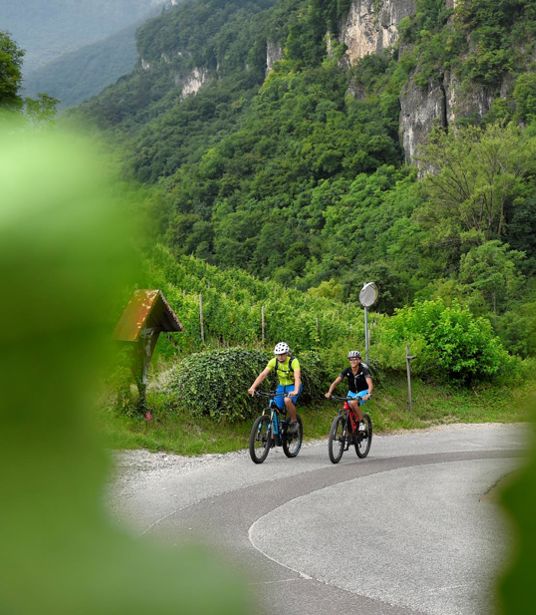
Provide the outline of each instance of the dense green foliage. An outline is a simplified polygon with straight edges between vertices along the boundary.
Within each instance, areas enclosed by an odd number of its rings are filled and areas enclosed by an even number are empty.
[[[457,301],[488,321],[507,346],[524,357],[534,353],[531,312],[534,301],[536,191],[534,118],[536,95],[532,57],[535,21],[533,4],[525,0],[463,0],[450,10],[442,0],[417,0],[416,14],[400,23],[400,47],[363,58],[353,67],[342,60],[345,51],[338,38],[349,3],[312,0],[244,3],[205,0],[176,7],[145,25],[137,37],[142,62],[136,71],[83,107],[83,112],[129,147],[128,165],[139,179],[155,185],[150,212],[159,242],[163,237],[180,265],[166,264],[156,277],[162,286],[171,281],[170,292],[192,324],[198,316],[198,293],[204,292],[214,324],[207,323],[207,335],[221,344],[259,341],[259,311],[265,300],[236,299],[236,308],[218,307],[215,298],[229,284],[222,278],[205,290],[202,282],[174,274],[175,269],[185,267],[201,278],[197,258],[227,269],[229,276],[239,279],[238,269],[307,292],[307,297],[356,303],[362,283],[374,279],[380,287],[379,311],[388,314],[417,300],[442,300],[447,307]],[[475,118],[461,107],[455,125],[445,125],[419,153],[420,175],[404,164],[399,135],[400,98],[403,88],[443,88],[457,83],[456,95],[482,101],[482,114]],[[273,315],[267,340],[287,336],[293,345],[314,349],[344,338],[344,313],[331,329],[322,318],[323,306],[317,314],[287,323]],[[181,96],[181,89],[195,70],[207,80],[195,96]],[[289,295],[274,286],[269,292],[292,305],[298,305],[300,293]],[[193,350],[197,342],[184,336],[178,344]],[[270,72],[266,72],[268,49],[272,55]],[[446,109],[442,121],[452,121]]]
[[[236,345],[247,348],[257,347],[266,359],[275,343],[283,338],[305,365],[305,398],[318,398],[346,363],[346,352],[351,347],[363,348],[364,331],[361,311],[353,306],[320,296],[316,293],[287,290],[273,282],[260,282],[248,274],[237,270],[223,271],[191,257],[172,258],[165,248],[161,247],[153,253],[146,275],[148,285],[160,287],[178,315],[186,330],[174,336],[175,350],[167,338],[160,345],[160,353],[169,360],[178,350],[184,358],[179,371],[183,371],[194,354],[206,349],[201,355],[207,357],[223,348]],[[465,382],[475,382],[495,376],[502,365],[513,366],[501,342],[497,339],[487,318],[475,315],[455,301],[451,306],[438,299],[404,308],[388,319],[371,313],[372,338],[371,354],[377,377],[386,370],[405,370],[404,345],[409,342],[416,357],[415,372],[443,381],[446,377]],[[513,321],[510,314],[503,322],[512,325],[507,334],[514,337],[533,315],[530,310]],[[202,292],[205,342],[201,341],[199,301]],[[251,373],[258,368],[246,351],[242,356]],[[261,338],[261,309],[265,306],[265,344]],[[225,380],[245,382],[250,378],[240,379],[230,372]],[[213,397],[218,400],[229,385],[221,383],[222,390]],[[192,368],[201,379],[202,369]],[[521,338],[527,343],[526,334]]]
[[[469,88],[475,83],[483,85],[498,95],[500,87],[505,77],[519,74],[530,65],[530,59],[536,33],[536,10],[532,0],[460,0],[454,9],[449,9],[443,0],[417,0],[417,9],[415,19],[406,18],[401,26],[401,37],[404,44],[408,46],[403,52],[401,60],[415,68],[416,83],[424,87],[431,81],[440,82],[450,70]]]
[[[411,344],[412,352],[417,353],[413,368],[417,374],[429,374],[440,380],[455,380],[466,383],[492,377],[509,364],[509,357],[498,339],[494,335],[489,321],[473,316],[469,310],[455,303],[448,307],[441,300],[420,302],[411,307],[401,309],[385,323],[382,339],[392,348],[400,347],[405,343]]]
[[[13,41],[7,33],[0,31],[0,107],[10,109],[22,107],[22,100],[18,93],[22,79],[21,70],[23,52]]]
[[[424,180],[428,198],[425,215],[428,224],[432,224],[434,235],[444,237],[449,235],[472,232],[486,240],[501,239],[531,254],[536,254],[534,226],[522,230],[519,218],[524,219],[523,226],[531,217],[526,210],[532,210],[536,171],[536,137],[512,124],[504,128],[494,124],[485,130],[469,127],[449,135],[439,131],[421,155],[422,160],[436,170]]]
[[[165,147],[165,138],[170,136],[170,127],[174,125],[173,138],[175,142],[181,138],[183,129],[192,119],[194,131],[196,118],[209,120],[223,111],[217,107],[232,102],[218,99],[221,90],[228,92],[247,89],[261,84],[264,77],[265,42],[255,43],[263,26],[264,9],[271,4],[270,0],[252,0],[248,2],[229,2],[225,0],[205,0],[201,2],[188,2],[167,11],[161,17],[150,20],[139,29],[137,37],[138,49],[142,62],[138,69],[128,78],[105,92],[97,99],[84,107],[88,114],[96,118],[102,126],[118,128],[117,135],[126,130],[140,136],[142,149],[147,147],[144,141],[150,132],[161,134],[161,145]],[[202,69],[209,78],[208,87],[216,75],[222,80],[200,105],[200,109],[181,109],[181,102],[189,103],[180,96],[180,88],[194,68]],[[205,136],[213,133],[215,129],[210,122],[202,129]],[[235,113],[240,111],[240,93],[237,97]]]
[[[36,98],[22,97],[19,92],[22,81],[21,65],[24,53],[7,33],[0,31],[0,111],[7,114],[7,118],[15,118],[22,119],[22,114],[34,124],[52,121],[55,117],[57,100],[47,94],[41,93]]]
[[[184,359],[167,375],[168,381],[166,391],[169,402],[173,407],[196,416],[207,415],[217,420],[227,419],[231,421],[251,416],[254,408],[258,411],[261,406],[260,397],[253,400],[248,396],[245,383],[251,383],[266,364],[266,354],[260,351],[252,351],[230,348],[193,354]]]
[[[164,388],[168,405],[174,410],[188,413],[194,416],[208,416],[217,420],[235,421],[247,418],[259,412],[267,406],[267,399],[262,397],[251,398],[247,393],[247,388],[264,368],[270,357],[268,353],[257,350],[247,350],[240,348],[226,348],[191,354],[166,373],[166,382]],[[318,356],[312,353],[302,353],[299,357],[304,388],[301,401],[307,403],[320,398],[323,382]],[[275,377],[269,375],[263,390],[273,390],[276,385]]]
[[[283,338],[296,353],[321,348],[342,347],[342,353],[348,343],[360,344],[363,337],[362,311],[356,306],[285,288],[275,282],[263,282],[240,270],[220,270],[197,259],[184,256],[175,260],[166,248],[157,245],[146,262],[145,282],[147,286],[161,288],[186,330],[175,337],[175,344],[181,353],[197,352],[203,345],[201,339],[199,294],[203,296],[204,337],[207,346],[220,345],[224,346],[235,345],[262,346],[262,309],[265,314],[265,343],[270,348]],[[161,350],[166,356],[173,350],[164,344]]]

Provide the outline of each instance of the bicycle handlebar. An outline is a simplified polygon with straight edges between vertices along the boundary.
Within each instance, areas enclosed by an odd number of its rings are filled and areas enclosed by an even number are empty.
[[[263,391],[255,391],[255,396],[265,397],[270,398],[278,397],[279,396],[284,396],[288,394],[286,393],[278,393],[275,391],[271,391],[267,392]]]
[[[268,392],[256,390],[255,392],[255,396],[270,398],[278,397],[283,396],[288,396],[288,393],[278,393],[275,391],[268,391]],[[329,399],[340,401],[360,401],[360,398],[345,397],[333,395]]]

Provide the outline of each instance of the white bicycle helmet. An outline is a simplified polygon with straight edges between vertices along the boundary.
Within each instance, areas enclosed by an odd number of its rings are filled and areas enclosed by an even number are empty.
[[[357,358],[361,359],[361,354],[359,351],[353,350],[351,351],[349,351],[347,357],[349,359],[353,359]]]
[[[283,342],[278,342],[280,343],[277,343],[274,349],[274,355],[278,355],[288,353],[290,353],[290,349],[287,343]]]

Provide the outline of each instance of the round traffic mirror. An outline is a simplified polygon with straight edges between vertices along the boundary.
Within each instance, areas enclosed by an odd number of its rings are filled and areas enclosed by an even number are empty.
[[[372,306],[377,301],[378,297],[378,289],[375,283],[371,282],[365,284],[361,290],[359,296],[359,300],[362,306],[367,308]]]

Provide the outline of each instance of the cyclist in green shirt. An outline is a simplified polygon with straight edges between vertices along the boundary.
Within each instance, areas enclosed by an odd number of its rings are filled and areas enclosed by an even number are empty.
[[[254,382],[248,390],[248,393],[253,396],[257,388],[274,369],[277,375],[278,383],[276,391],[276,396],[274,400],[280,410],[287,409],[290,418],[289,433],[295,433],[298,429],[298,425],[296,417],[296,404],[302,391],[303,385],[301,381],[301,369],[298,359],[290,356],[290,349],[287,343],[283,342],[279,342],[274,349],[274,356],[267,364],[265,368],[257,377]]]

